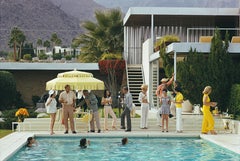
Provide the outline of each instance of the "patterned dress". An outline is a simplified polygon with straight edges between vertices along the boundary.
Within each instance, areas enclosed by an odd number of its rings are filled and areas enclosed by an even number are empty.
[[[169,101],[172,99],[169,97],[162,97],[161,99],[162,103],[161,108],[161,114],[170,114],[170,106]]]

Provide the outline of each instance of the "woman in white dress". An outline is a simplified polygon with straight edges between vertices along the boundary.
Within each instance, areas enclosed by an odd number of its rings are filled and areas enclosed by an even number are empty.
[[[50,90],[49,92],[49,96],[45,104],[48,115],[49,113],[51,118],[50,129],[51,132],[50,133],[51,135],[55,134],[53,130],[56,116],[57,109],[56,105],[57,107],[57,103],[55,98],[56,96],[56,95],[54,90]]]
[[[147,129],[147,123],[149,108],[148,96],[147,95],[148,85],[144,84],[141,87],[142,91],[139,93],[139,97],[138,99],[141,104],[141,109],[142,113],[141,117],[140,128],[143,129]]]
[[[108,118],[109,113],[113,119],[112,124],[112,129],[116,129],[116,121],[117,119],[115,113],[113,111],[112,106],[112,102],[111,93],[110,91],[106,89],[104,92],[104,97],[102,99],[101,104],[104,105],[104,129],[107,130],[108,130],[108,122],[107,124]]]

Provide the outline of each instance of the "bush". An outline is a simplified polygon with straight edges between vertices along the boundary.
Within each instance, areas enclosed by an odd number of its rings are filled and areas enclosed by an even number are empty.
[[[28,60],[28,61],[32,60],[32,58],[31,54],[25,54],[23,57],[24,60]]]
[[[5,129],[11,129],[12,127],[12,122],[17,122],[18,120],[17,116],[16,118],[15,116],[15,112],[16,114],[17,109],[13,109],[11,110],[7,110],[3,111],[3,115],[2,115],[4,122],[2,122],[0,128]]]
[[[72,58],[72,56],[71,55],[67,55],[65,56],[66,60],[71,60]]]
[[[40,96],[33,95],[32,97],[32,101],[35,107],[36,107],[36,103],[40,101],[41,97],[40,99]]]
[[[178,36],[174,35],[166,35],[157,40],[155,44],[154,45],[155,48],[160,47],[164,47],[165,45],[165,43],[178,42],[180,41],[180,38]]]
[[[53,60],[61,60],[62,56],[61,53],[57,53],[53,54]]]
[[[35,112],[35,109],[31,108],[32,109],[28,109],[29,114],[29,118],[36,118],[38,114],[39,113]]]
[[[229,113],[234,115],[235,119],[236,118],[240,116],[240,98],[239,100],[240,96],[240,84],[234,84],[231,89],[230,99],[229,104]]]
[[[10,72],[4,71],[0,71],[0,90],[1,88],[0,97],[0,110],[3,110],[11,108],[14,104],[14,102],[16,95],[16,84],[15,80],[13,76]]]
[[[20,97],[22,96],[20,92],[18,90],[16,93],[16,97],[14,101],[15,107],[24,107],[28,105],[23,101],[24,100]]]
[[[12,122],[17,122],[18,120],[18,119],[15,115],[15,114],[18,109],[13,109],[9,110],[4,110],[3,113],[2,117],[3,117],[4,122],[1,122],[0,125],[0,129],[11,129],[12,127]],[[35,110],[33,109],[28,109],[29,117],[31,118],[35,118],[37,117],[37,113],[33,111]],[[16,128],[16,127],[17,126],[13,127]]]
[[[4,51],[0,51],[0,57],[2,57],[6,58],[8,56],[8,52]]]
[[[42,53],[41,52],[38,56],[40,60],[46,60],[48,57],[46,54]]]

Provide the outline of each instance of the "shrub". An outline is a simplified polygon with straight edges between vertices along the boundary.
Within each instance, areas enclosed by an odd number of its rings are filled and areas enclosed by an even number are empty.
[[[12,127],[12,122],[17,122],[18,120],[17,116],[16,118],[15,116],[15,112],[16,114],[17,109],[14,109],[10,110],[4,110],[3,113],[2,117],[3,117],[4,122],[1,123],[1,128],[6,129],[11,129]]]
[[[178,42],[180,41],[180,38],[178,36],[174,35],[166,35],[157,40],[155,44],[154,45],[155,48],[160,47],[164,47],[165,45],[165,43]]]
[[[16,84],[15,80],[13,76],[10,72],[4,71],[0,71],[0,90],[1,88],[0,97],[0,110],[4,110],[13,106],[16,95]]]
[[[4,110],[3,113],[2,117],[3,117],[4,122],[1,122],[0,125],[0,130],[1,128],[4,129],[11,129],[12,127],[12,122],[17,122],[18,120],[18,119],[15,115],[15,114],[18,109],[13,109],[9,110]],[[35,118],[37,117],[37,113],[33,111],[35,110],[33,109],[28,109],[30,119],[31,118]],[[17,126],[13,127],[16,128],[16,127]]]
[[[0,51],[0,57],[2,57],[6,58],[8,54],[8,52],[4,51]]]
[[[231,89],[230,99],[229,104],[229,113],[234,115],[235,119],[236,118],[240,116],[240,98],[239,100],[240,96],[240,84],[234,84]]]
[[[40,98],[41,100],[40,96],[33,95],[32,97],[32,101],[35,107],[36,107],[36,103],[39,102]]]
[[[67,55],[65,56],[66,60],[71,60],[72,58],[72,56],[71,55]]]
[[[53,54],[53,60],[61,60],[62,56],[61,53],[57,53]]]
[[[29,114],[29,118],[36,118],[38,114],[39,113],[35,112],[35,109],[31,108],[32,109],[28,109]]]
[[[46,60],[48,57],[46,54],[42,53],[41,52],[38,56],[40,60]]]
[[[24,60],[26,60],[30,61],[32,58],[31,54],[25,54],[23,57]]]
[[[14,101],[15,107],[24,107],[28,105],[23,101],[24,100],[20,97],[22,96],[20,92],[18,91],[17,90],[15,100]]]

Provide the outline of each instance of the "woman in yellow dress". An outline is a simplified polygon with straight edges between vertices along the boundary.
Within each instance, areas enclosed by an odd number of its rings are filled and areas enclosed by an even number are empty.
[[[215,135],[217,134],[214,130],[214,120],[211,112],[210,111],[210,106],[215,107],[217,104],[217,102],[211,102],[209,96],[212,90],[211,86],[207,86],[204,88],[203,95],[203,113],[202,130],[202,134],[208,134],[209,130],[211,134]]]

